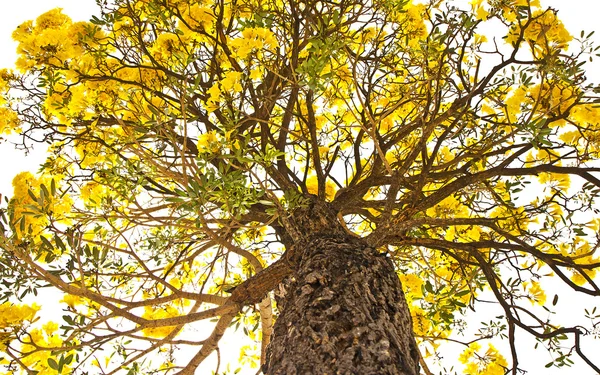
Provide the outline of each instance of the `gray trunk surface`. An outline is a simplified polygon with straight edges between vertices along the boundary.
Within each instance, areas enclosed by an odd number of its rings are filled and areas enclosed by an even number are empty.
[[[267,362],[263,368],[265,375],[307,375],[370,374],[419,375],[419,356],[413,333],[410,313],[398,278],[389,259],[366,245],[362,240],[337,233],[330,236],[321,233],[296,248],[293,265],[295,273],[288,283],[285,294],[279,298],[278,305],[281,312],[275,324],[273,339],[268,349]]]

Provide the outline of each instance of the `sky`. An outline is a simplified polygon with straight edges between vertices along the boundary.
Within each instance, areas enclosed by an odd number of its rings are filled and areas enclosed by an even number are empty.
[[[75,21],[87,20],[99,10],[94,0],[2,0],[2,10],[0,16],[0,68],[12,66],[16,58],[16,44],[10,37],[13,30],[24,21],[35,18],[48,10],[59,7]],[[598,16],[600,9],[600,0],[541,0],[543,6],[549,6],[559,10],[559,17],[573,35],[578,35],[581,30],[588,32],[599,29]],[[2,162],[0,172],[0,194],[10,196],[12,191],[11,182],[13,176],[22,171],[36,171],[43,160],[45,152],[45,145],[37,145],[28,156],[14,149],[9,143],[0,144],[0,158]],[[518,335],[521,365],[531,374],[560,375],[567,373],[582,375],[594,375],[593,371],[575,358],[577,365],[569,369],[544,369],[543,365],[549,361],[550,357],[544,350],[530,351],[534,344],[533,340],[523,335]],[[557,306],[559,310],[558,319],[564,319],[567,325],[572,314],[583,315],[583,306],[590,307],[595,301],[571,291],[566,291],[566,295],[562,295]],[[600,83],[600,58],[593,63],[586,65],[588,79]],[[600,353],[600,343],[586,340],[583,349],[593,361],[598,359],[596,353]],[[446,365],[450,365],[457,356],[450,351],[445,358]],[[238,346],[235,342],[239,341],[234,335],[229,337],[229,345]],[[472,314],[471,318],[481,321],[486,317],[479,314]],[[233,361],[237,360],[238,352],[232,351]],[[490,310],[487,315],[493,316],[496,312]],[[560,290],[561,286],[556,283],[555,289]],[[463,4],[465,0],[454,0]],[[253,370],[247,374],[254,374],[257,370]],[[550,299],[554,293],[548,292]],[[596,306],[600,307],[597,301]]]

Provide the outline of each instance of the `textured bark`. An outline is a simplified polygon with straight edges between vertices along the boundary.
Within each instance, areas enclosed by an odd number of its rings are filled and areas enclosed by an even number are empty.
[[[314,374],[319,375],[352,374],[380,374],[419,375],[419,356],[413,334],[410,313],[398,278],[390,261],[360,239],[334,232],[333,234],[319,233],[295,245],[291,266],[294,272],[285,294],[278,304],[281,312],[275,324],[273,339],[268,349],[268,360],[263,369],[266,375]]]

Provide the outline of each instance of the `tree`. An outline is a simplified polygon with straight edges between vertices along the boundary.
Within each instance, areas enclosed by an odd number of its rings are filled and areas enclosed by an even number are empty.
[[[517,330],[531,334],[555,356],[550,365],[567,366],[574,352],[598,372],[580,344],[581,335],[598,333],[598,313],[589,310],[590,327],[561,327],[539,313],[552,310],[559,296],[548,303],[543,281],[552,275],[577,292],[598,297],[598,220],[600,117],[595,95],[599,89],[586,82],[581,62],[596,52],[588,35],[570,36],[553,9],[544,9],[537,0],[474,0],[467,10],[440,0],[419,4],[409,0],[335,1],[103,0],[100,16],[76,24],[56,9],[20,26],[13,34],[20,56],[15,71],[1,71],[0,133],[19,137],[21,146],[48,143],[48,157],[37,176],[25,171],[14,178],[14,194],[2,210],[2,301],[0,318],[2,363],[9,371],[33,373],[192,373],[215,351],[225,331],[239,326],[262,347],[253,362],[250,347],[243,357],[249,366],[258,361],[264,374],[431,374],[427,362],[441,343],[467,324],[462,314],[492,296],[504,313],[473,337],[464,339],[460,359],[468,374],[519,373]],[[38,306],[16,301],[47,287],[62,292],[63,322],[36,323]],[[500,27],[503,38],[488,39],[479,32],[490,24]],[[507,338],[505,356],[491,344],[482,350],[480,342]]]

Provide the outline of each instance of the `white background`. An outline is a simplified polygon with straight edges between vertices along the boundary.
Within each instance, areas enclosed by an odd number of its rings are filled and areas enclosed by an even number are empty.
[[[94,0],[0,0],[0,67],[11,67],[16,57],[15,51],[16,45],[10,37],[13,30],[24,21],[35,18],[40,14],[56,7],[60,7],[75,21],[86,20],[98,10]],[[542,6],[550,6],[559,10],[559,17],[573,35],[578,35],[582,29],[588,32],[600,28],[598,17],[600,9],[600,0],[542,0]],[[0,194],[10,196],[12,192],[11,182],[13,175],[26,170],[35,172],[43,160],[46,145],[38,145],[29,156],[17,151],[9,144],[5,143],[0,145]],[[544,350],[532,351],[534,342],[524,334],[518,334],[520,365],[532,374],[555,375],[569,374],[590,375],[595,373],[575,357],[576,363],[574,367],[562,369],[545,369],[543,365],[552,360]],[[583,316],[583,307],[600,306],[600,301],[562,288],[559,284],[550,283],[545,287],[549,300],[553,297],[555,290],[560,296],[558,306],[560,320],[564,319],[564,325],[572,325],[573,316]],[[598,366],[600,363],[600,342],[585,340],[583,350]],[[449,348],[442,364],[447,368],[457,363],[456,358],[462,348]],[[600,82],[600,66],[596,61],[592,64],[586,65],[587,75],[592,81]],[[485,314],[479,312],[468,316],[469,321],[476,325],[485,319],[483,315],[495,316],[496,312],[490,311]],[[241,338],[234,335],[221,345],[221,349],[237,347]],[[238,357],[238,351],[225,350],[221,352],[225,358],[230,351],[227,361],[233,361],[232,368],[236,368],[235,363]],[[197,371],[201,373],[211,373],[206,369]],[[247,374],[254,374],[257,370],[251,370]],[[43,305],[45,301],[37,301]]]

